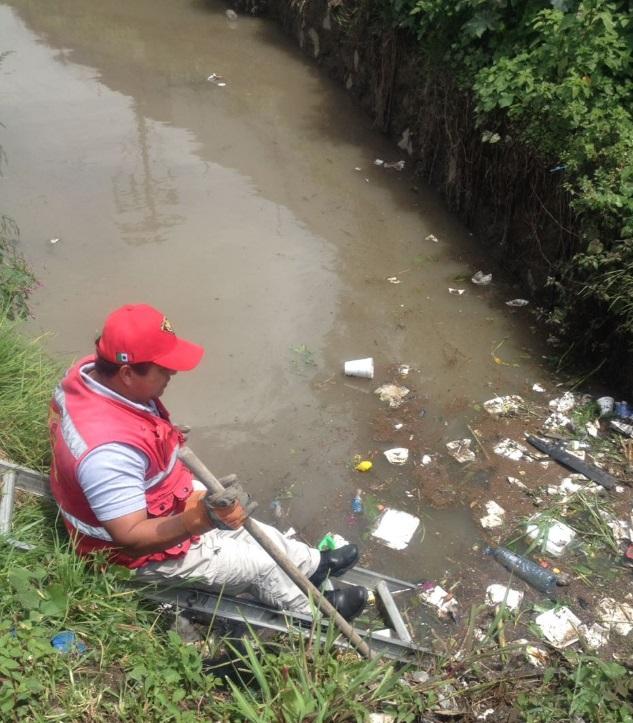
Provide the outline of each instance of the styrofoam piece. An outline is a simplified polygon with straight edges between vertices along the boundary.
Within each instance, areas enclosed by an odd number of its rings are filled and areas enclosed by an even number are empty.
[[[604,510],[599,510],[599,513],[611,529],[617,542],[624,540],[629,541],[633,541],[633,510],[631,513],[630,520],[622,519],[620,521]]]
[[[480,519],[480,524],[487,529],[498,527],[503,525],[504,521],[505,510],[492,499],[485,504],[487,515],[481,518]]]
[[[498,455],[517,461],[522,460],[532,462],[531,457],[528,456],[528,449],[520,443],[508,438],[505,438],[496,445],[493,450]]]
[[[580,625],[578,629],[587,646],[593,649],[598,649],[604,646],[609,641],[609,629],[597,623],[593,623],[590,627],[584,624]]]
[[[510,610],[515,610],[519,607],[524,596],[522,591],[512,589],[500,584],[491,584],[486,591],[486,604],[490,606],[495,606],[503,604]]]
[[[384,451],[384,455],[390,464],[397,465],[404,465],[408,460],[409,454],[409,450],[406,448],[392,448],[392,449]]]
[[[561,429],[571,426],[571,419],[562,413],[558,412],[553,412],[544,420],[542,425],[544,429],[550,430],[554,430]]]
[[[555,647],[561,649],[566,647],[578,641],[579,637],[578,632],[581,622],[568,607],[562,607],[557,609],[553,609],[541,614],[536,617],[535,621],[537,625],[541,630],[545,638]]]
[[[511,476],[507,476],[507,480],[510,485],[524,490],[528,489],[526,485],[520,480],[517,478]]]
[[[374,393],[379,395],[380,400],[388,402],[391,408],[396,408],[400,406],[410,391],[408,388],[392,384],[385,384],[376,389]]]
[[[543,393],[546,391],[544,387],[539,383],[536,383],[532,385],[532,390],[538,393]]]
[[[561,397],[550,400],[549,407],[554,411],[564,414],[572,410],[576,403],[576,398],[572,392],[565,392]]]
[[[334,549],[338,549],[349,544],[348,540],[342,536],[336,533],[331,535],[335,545]]]
[[[446,444],[449,454],[457,461],[461,463],[472,461],[476,459],[475,453],[470,448],[473,439],[465,438],[464,439],[452,441]]]
[[[431,455],[425,454],[424,454],[421,459],[421,464],[426,466],[432,463],[433,459]]]
[[[424,590],[419,593],[422,600],[436,609],[439,618],[456,617],[458,606],[458,602],[453,596],[438,585],[428,590]]]
[[[626,603],[618,602],[612,598],[603,598],[598,605],[598,615],[600,624],[607,627],[611,630],[622,636],[626,636],[633,628],[633,607]]]
[[[350,376],[373,379],[374,375],[374,362],[373,358],[362,358],[364,359],[359,359],[347,361],[344,364],[344,371],[345,375]]]
[[[525,653],[528,660],[535,668],[543,668],[547,666],[549,662],[549,654],[547,650],[538,646],[532,645],[527,645],[525,649]]]
[[[490,284],[493,277],[492,273],[486,274],[483,271],[479,270],[471,277],[471,282],[476,285],[480,285],[485,286]]]
[[[498,396],[484,402],[483,404],[484,408],[489,414],[501,416],[516,413],[524,403],[524,400],[518,395],[506,395],[504,396]]]
[[[405,512],[389,508],[386,508],[377,519],[371,535],[392,549],[401,550],[407,547],[420,522],[419,518]]]
[[[576,536],[576,532],[567,525],[559,521],[552,520],[548,520],[539,515],[531,518],[527,525],[526,532],[529,538],[540,542],[542,551],[556,557],[562,556]]]

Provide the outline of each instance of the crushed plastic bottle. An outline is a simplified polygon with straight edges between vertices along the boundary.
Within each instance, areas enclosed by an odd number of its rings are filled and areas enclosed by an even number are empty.
[[[351,506],[353,514],[362,514],[363,510],[363,505],[361,496],[363,492],[359,489],[358,489],[355,497],[353,498]]]
[[[85,643],[78,638],[74,632],[70,631],[61,631],[54,636],[51,640],[51,645],[56,649],[62,653],[84,653],[88,649]]]
[[[557,578],[553,573],[546,570],[533,561],[519,555],[504,547],[486,547],[483,553],[493,557],[502,565],[517,576],[542,592],[549,595],[553,593],[557,584]]]

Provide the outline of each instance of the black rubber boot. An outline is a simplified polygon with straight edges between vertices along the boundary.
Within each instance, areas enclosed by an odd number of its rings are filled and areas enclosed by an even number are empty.
[[[321,559],[319,565],[316,570],[309,579],[317,588],[328,576],[339,576],[355,565],[359,558],[359,551],[357,545],[349,544],[340,548],[321,552]]]
[[[361,613],[367,603],[368,595],[367,591],[364,587],[358,586],[350,586],[344,588],[326,591],[322,594],[344,618],[349,621]]]

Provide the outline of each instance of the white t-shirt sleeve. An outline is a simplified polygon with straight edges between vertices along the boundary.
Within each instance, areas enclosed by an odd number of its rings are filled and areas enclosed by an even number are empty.
[[[146,508],[145,487],[145,476],[149,463],[147,456],[132,446],[118,443],[113,443],[97,447],[84,458],[79,465],[77,475],[79,483],[98,521],[108,521]]]

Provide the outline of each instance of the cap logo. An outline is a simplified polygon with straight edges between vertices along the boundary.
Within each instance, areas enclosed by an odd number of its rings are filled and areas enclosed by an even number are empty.
[[[165,317],[163,317],[163,319],[161,323],[161,330],[168,333],[175,334],[175,333],[171,324],[169,320]]]
[[[116,359],[118,363],[128,363],[129,361],[129,355],[126,353],[121,352],[117,352],[116,355]]]

